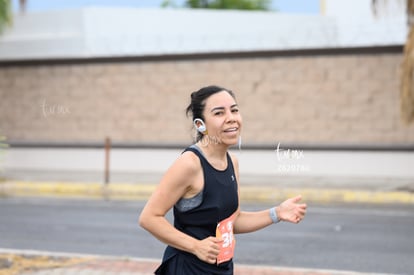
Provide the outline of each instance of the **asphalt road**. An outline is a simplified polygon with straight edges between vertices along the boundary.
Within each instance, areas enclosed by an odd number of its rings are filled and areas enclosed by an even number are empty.
[[[261,264],[283,266],[400,274],[414,274],[414,210],[414,206],[332,205],[310,205],[306,219],[299,225],[281,223],[264,229],[258,232],[237,236],[237,244],[235,262],[246,264]],[[24,249],[93,254],[154,258],[160,259],[165,246],[136,225],[138,217],[144,202],[114,202],[75,200],[29,199],[0,199],[0,248]],[[244,205],[243,210],[264,209],[267,205]]]

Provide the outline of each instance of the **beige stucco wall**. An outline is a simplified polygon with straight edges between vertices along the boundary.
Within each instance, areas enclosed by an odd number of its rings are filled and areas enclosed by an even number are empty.
[[[197,58],[146,61],[142,60],[130,61],[65,63],[61,64],[41,62],[28,65],[16,64],[0,65],[0,135],[5,135],[11,141],[42,142],[102,142],[105,136],[110,136],[114,142],[149,143],[189,143],[193,134],[191,121],[184,116],[191,92],[209,84],[217,84],[233,90],[236,94],[244,120],[243,139],[244,144],[274,144],[278,143],[368,145],[405,145],[414,143],[414,125],[406,126],[400,121],[399,106],[399,71],[402,53],[383,53],[325,54],[288,56],[279,55],[265,57]]]

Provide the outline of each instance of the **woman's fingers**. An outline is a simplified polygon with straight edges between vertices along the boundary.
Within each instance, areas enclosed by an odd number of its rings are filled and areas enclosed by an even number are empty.
[[[304,217],[306,213],[307,205],[304,203],[299,204],[298,202],[302,199],[302,195],[298,195],[298,196],[291,198],[287,200],[283,203],[281,204],[281,208],[282,212],[285,212],[286,217],[290,217],[286,219],[293,223],[299,223]]]
[[[214,237],[209,237],[205,239],[200,241],[200,244],[196,254],[200,259],[211,264],[216,263],[217,256],[219,255],[222,241],[221,239]]]

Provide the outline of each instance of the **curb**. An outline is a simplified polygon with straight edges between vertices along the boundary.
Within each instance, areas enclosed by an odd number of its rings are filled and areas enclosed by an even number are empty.
[[[112,183],[107,185],[95,182],[52,182],[20,181],[4,181],[0,183],[0,197],[43,197],[66,198],[106,199],[113,200],[147,200],[155,189],[156,184],[140,183]],[[274,203],[301,194],[304,202],[312,203],[359,203],[382,204],[414,204],[414,193],[405,191],[387,191],[356,189],[303,188],[280,188],[268,186],[242,186],[240,189],[240,199],[245,202]]]
[[[88,271],[92,274],[153,274],[153,272],[160,262],[160,259],[140,258],[96,255],[72,253],[64,253],[44,251],[28,250],[4,249],[0,248],[0,256],[12,257],[10,256],[25,257],[32,260],[25,265],[32,265],[33,269],[37,271],[33,273],[29,272],[28,274],[45,274],[41,270],[57,268],[60,272],[47,274],[84,274]],[[249,274],[290,275],[304,275],[308,274],[323,275],[366,275],[370,274],[381,275],[387,275],[383,273],[365,273],[354,271],[318,269],[278,266],[260,265],[248,265],[235,262],[235,274],[241,274],[245,275]],[[47,266],[43,266],[34,267],[35,261],[39,257],[44,261],[51,257],[51,263]],[[114,273],[114,265],[118,266],[117,273]],[[62,261],[57,259],[66,259],[67,262]]]

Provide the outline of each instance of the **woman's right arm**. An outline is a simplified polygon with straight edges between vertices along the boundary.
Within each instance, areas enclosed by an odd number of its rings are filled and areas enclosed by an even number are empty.
[[[191,189],[192,183],[197,176],[201,171],[200,163],[196,156],[190,152],[185,152],[177,159],[164,175],[156,189],[149,199],[140,215],[139,222],[140,226],[148,231],[161,241],[173,247],[196,255],[199,259],[209,263],[215,263],[219,250],[219,244],[220,240],[212,236],[202,240],[198,240],[178,230],[165,219],[166,213],[170,210],[179,199]]]

